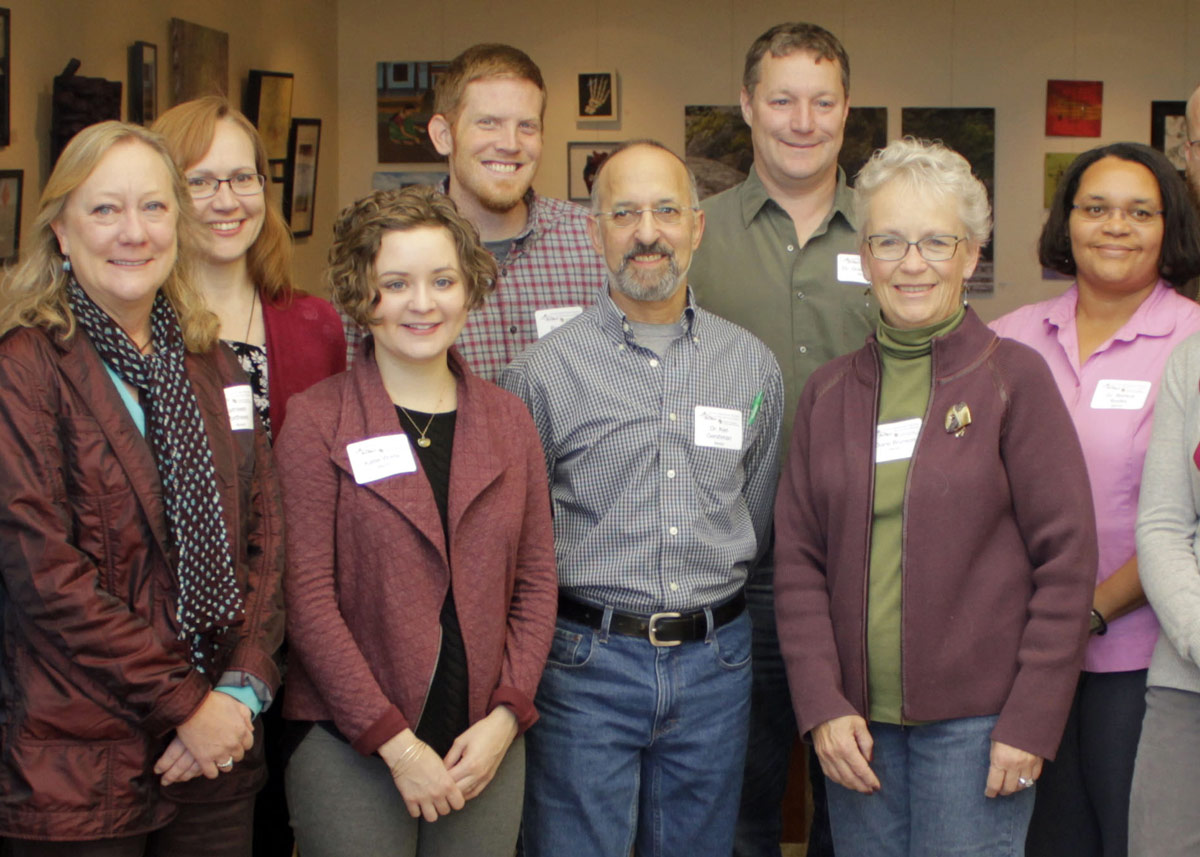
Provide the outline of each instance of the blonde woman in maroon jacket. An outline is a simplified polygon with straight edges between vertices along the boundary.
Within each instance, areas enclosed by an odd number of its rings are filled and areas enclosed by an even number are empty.
[[[251,812],[265,773],[253,718],[271,699],[280,679],[274,656],[284,633],[280,586],[283,563],[282,514],[267,439],[250,410],[250,390],[235,358],[216,342],[216,320],[205,308],[189,276],[196,229],[188,193],[159,136],[138,126],[106,121],[83,130],[67,145],[45,187],[26,260],[6,279],[0,301],[0,721],[0,836],[9,837],[2,853],[16,857],[141,857],[248,857]]]
[[[292,400],[288,422],[276,446],[283,473],[290,563],[285,585],[291,653],[285,710],[296,744],[285,775],[297,843],[305,857],[343,855],[512,855],[519,822],[525,777],[522,733],[536,718],[533,702],[555,623],[557,588],[544,458],[532,420],[520,400],[472,374],[451,348],[470,309],[482,301],[496,274],[495,264],[449,199],[426,187],[375,193],[345,210],[336,224],[329,275],[336,303],[372,333],[362,358],[348,372],[318,384]]]

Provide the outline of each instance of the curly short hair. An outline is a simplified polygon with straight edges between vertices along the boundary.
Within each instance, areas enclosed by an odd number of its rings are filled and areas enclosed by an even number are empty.
[[[1163,153],[1141,143],[1119,142],[1091,149],[1075,158],[1062,175],[1038,242],[1039,261],[1042,265],[1066,276],[1075,276],[1077,272],[1070,236],[1069,219],[1083,173],[1096,162],[1108,156],[1139,164],[1150,170],[1158,185],[1163,205],[1163,238],[1158,264],[1159,276],[1178,290],[1182,290],[1189,280],[1200,274],[1200,221],[1192,204],[1187,186]]]
[[[956,203],[969,240],[981,246],[988,240],[991,230],[991,210],[985,186],[973,173],[969,162],[960,154],[938,142],[906,137],[891,142],[885,147],[876,151],[858,174],[855,183],[855,209],[860,225],[860,237],[866,238],[868,208],[872,198],[881,187],[894,180],[902,180],[911,191],[931,193]]]
[[[434,113],[444,116],[452,126],[456,120],[465,91],[469,84],[478,80],[493,78],[510,78],[528,81],[536,85],[542,95],[542,115],[544,115],[546,100],[546,87],[539,67],[526,53],[509,45],[494,43],[483,43],[467,48],[450,62],[449,67],[439,78],[435,86],[434,101]]]
[[[179,170],[183,172],[201,160],[211,147],[218,120],[228,120],[248,135],[254,154],[255,168],[258,173],[269,178],[264,190],[265,210],[261,231],[247,252],[247,266],[252,282],[272,300],[288,300],[292,291],[292,239],[270,179],[271,172],[265,146],[256,128],[223,96],[209,95],[179,104],[163,113],[152,128],[164,137],[169,151]]]
[[[425,227],[441,227],[448,231],[455,244],[466,288],[468,310],[478,307],[493,288],[499,270],[495,260],[482,244],[475,227],[460,214],[452,200],[432,187],[420,185],[397,190],[376,191],[344,208],[334,224],[334,240],[329,252],[326,276],[334,304],[364,328],[376,321],[374,311],[381,298],[375,275],[375,264],[384,234],[393,231],[405,231]]]
[[[110,120],[86,127],[74,136],[63,150],[43,190],[28,246],[21,262],[5,278],[0,291],[0,335],[16,327],[38,327],[70,340],[77,326],[67,298],[68,275],[63,271],[64,258],[52,226],[61,218],[71,194],[87,180],[104,157],[117,145],[144,145],[162,160],[170,176],[176,219],[177,259],[161,288],[179,318],[186,346],[191,352],[203,352],[217,344],[219,321],[207,308],[193,277],[202,228],[183,178],[174,165],[162,136],[141,126]]]
[[[746,53],[742,84],[747,94],[752,95],[761,75],[762,60],[769,51],[771,56],[778,58],[786,57],[795,52],[809,53],[822,60],[837,62],[840,69],[844,96],[849,96],[850,68],[848,54],[838,38],[829,31],[816,24],[801,22],[790,22],[776,25],[758,37]]]

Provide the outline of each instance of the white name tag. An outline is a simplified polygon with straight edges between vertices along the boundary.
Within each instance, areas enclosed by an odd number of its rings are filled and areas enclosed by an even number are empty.
[[[740,410],[700,406],[695,406],[695,444],[699,446],[722,449],[741,450],[743,441],[743,418]]]
[[[401,433],[376,437],[347,445],[347,452],[354,476],[358,484],[365,484],[398,474],[415,472],[417,468],[413,452],[407,434]]]
[[[852,253],[838,253],[837,258],[837,278],[838,282],[860,285],[870,285],[863,274],[860,255]]]
[[[1144,407],[1152,385],[1150,381],[1103,379],[1098,382],[1091,401],[1091,409],[1101,409],[1139,410]]]
[[[535,310],[535,320],[537,335],[539,339],[582,312],[583,308],[578,306],[561,307]]]
[[[912,458],[911,457],[922,426],[922,420],[917,418],[877,425],[876,456],[876,464]]]
[[[224,390],[228,414],[229,414],[231,430],[235,431],[244,430],[254,430],[254,420],[253,397],[250,385],[246,384],[227,387]]]

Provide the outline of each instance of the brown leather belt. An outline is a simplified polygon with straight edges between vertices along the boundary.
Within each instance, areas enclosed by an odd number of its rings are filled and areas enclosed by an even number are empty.
[[[614,610],[609,625],[610,633],[646,638],[652,645],[662,647],[676,646],[683,642],[703,640],[708,636],[709,628],[706,612],[702,609],[685,613],[677,612],[660,612],[647,616]],[[558,616],[598,629],[602,626],[605,608],[585,603],[560,593],[558,604]],[[736,596],[721,604],[711,608],[713,628],[719,628],[741,615],[746,606],[744,593],[739,592]]]

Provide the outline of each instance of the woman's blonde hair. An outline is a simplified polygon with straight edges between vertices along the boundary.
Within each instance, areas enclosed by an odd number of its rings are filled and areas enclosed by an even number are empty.
[[[334,304],[364,328],[373,323],[380,294],[375,274],[375,263],[384,234],[393,231],[406,231],[424,227],[445,228],[454,241],[466,289],[466,306],[468,310],[478,307],[493,289],[498,270],[495,260],[482,244],[475,227],[459,213],[453,201],[432,187],[417,185],[398,190],[376,191],[344,208],[334,224],[334,241],[329,252],[329,262],[326,274]]]
[[[211,147],[218,121],[229,120],[247,135],[253,147],[256,172],[266,177],[264,222],[258,236],[247,252],[247,267],[252,282],[273,302],[289,300],[292,290],[292,263],[293,249],[291,236],[272,188],[269,162],[263,141],[254,126],[223,96],[209,95],[180,104],[163,113],[155,123],[152,129],[164,137],[169,152],[179,170],[184,172],[202,159]]]
[[[61,219],[69,196],[87,180],[102,159],[115,145],[136,144],[146,145],[161,158],[171,177],[176,211],[177,260],[160,288],[178,315],[187,349],[194,352],[206,351],[216,343],[219,324],[194,285],[194,266],[201,228],[182,175],[176,170],[161,136],[140,126],[109,120],[82,129],[65,147],[43,191],[27,251],[23,260],[6,276],[0,290],[0,336],[17,327],[38,327],[70,339],[77,327],[67,299],[68,274],[63,270],[64,258],[52,226]]]

